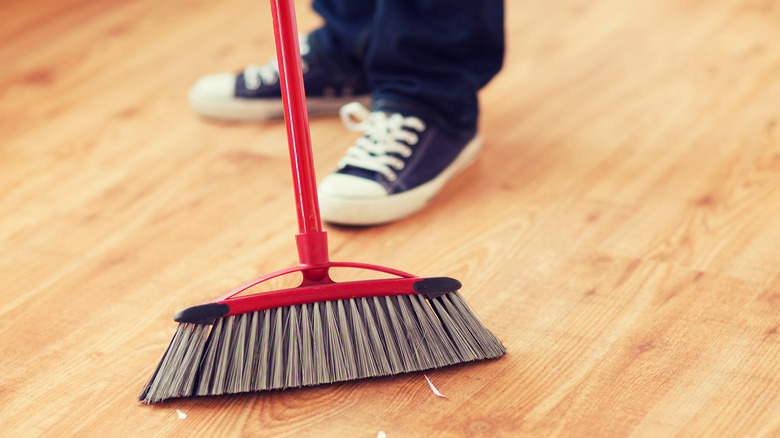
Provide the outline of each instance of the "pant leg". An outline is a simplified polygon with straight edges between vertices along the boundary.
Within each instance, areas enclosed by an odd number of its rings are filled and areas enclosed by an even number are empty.
[[[324,20],[324,24],[310,34],[310,44],[321,53],[327,54],[327,60],[335,64],[338,69],[349,75],[363,75],[363,63],[368,42],[369,30],[375,16],[375,0],[313,0],[312,7]]]
[[[462,128],[476,128],[478,112],[477,92],[502,68],[504,53],[504,0],[378,0],[365,62],[369,84],[372,89],[375,109],[398,109],[413,108],[414,112],[433,120],[438,119]]]

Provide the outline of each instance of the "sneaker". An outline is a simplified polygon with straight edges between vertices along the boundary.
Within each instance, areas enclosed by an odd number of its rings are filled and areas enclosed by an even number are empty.
[[[396,221],[417,212],[436,196],[448,180],[474,160],[481,146],[481,139],[475,130],[460,130],[428,123],[413,115],[380,111],[371,112],[360,103],[350,103],[342,108],[340,114],[343,121],[349,129],[364,132],[364,136],[351,147],[339,163],[338,170],[325,177],[318,186],[318,192],[322,219],[327,222],[346,225],[374,225]]]
[[[283,117],[283,107],[277,59],[274,57],[264,65],[249,65],[244,71],[237,74],[231,73],[219,73],[202,77],[189,89],[189,102],[192,109],[199,114],[216,119],[238,121],[244,121],[278,119]],[[314,53],[305,34],[299,38],[304,85],[306,92],[309,114],[337,114],[340,107],[347,103],[354,101],[370,102],[370,89],[362,78],[349,78],[337,71],[327,59]]]

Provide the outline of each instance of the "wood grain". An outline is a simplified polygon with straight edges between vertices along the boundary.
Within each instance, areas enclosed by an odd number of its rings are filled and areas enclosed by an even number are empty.
[[[487,143],[479,161],[452,182],[428,209],[401,223],[366,229],[328,227],[333,260],[375,263],[425,275],[448,275],[462,280],[466,298],[509,349],[503,359],[426,372],[446,398],[435,397],[421,373],[279,392],[170,401],[157,406],[141,406],[135,400],[174,332],[173,312],[209,300],[243,282],[297,262],[293,239],[296,227],[284,127],[279,123],[234,124],[205,121],[188,110],[185,91],[199,76],[264,61],[274,51],[268,6],[261,2],[38,0],[0,2],[0,291],[0,426],[6,436],[376,436],[381,429],[390,437],[433,436],[780,437],[780,49],[780,7],[763,0],[565,0],[507,2],[508,49],[504,71],[483,91],[481,128]],[[319,175],[330,170],[355,137],[334,118],[320,117],[311,122]],[[298,2],[298,25],[309,30],[320,21],[305,2]]]

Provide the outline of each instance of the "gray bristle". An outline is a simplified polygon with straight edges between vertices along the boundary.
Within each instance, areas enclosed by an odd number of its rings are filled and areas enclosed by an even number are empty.
[[[284,388],[293,387],[301,387],[301,360],[300,322],[297,316],[299,306],[293,306],[289,308],[289,312],[285,327],[284,339],[287,341],[282,344],[286,344],[286,359],[284,367],[286,377],[284,384]]]
[[[325,347],[327,343],[325,335],[326,331],[323,327],[323,318],[321,314],[322,303],[314,303],[312,306],[312,339],[313,349],[312,354],[314,374],[314,381],[309,384],[328,383],[332,381],[331,369]]]
[[[392,373],[388,358],[387,352],[382,352],[385,348],[379,333],[377,321],[375,319],[377,313],[373,307],[373,300],[361,299],[359,304],[362,306],[361,313],[364,317],[366,322],[365,324],[368,331],[370,344],[369,348],[371,352],[371,358],[374,362],[375,370],[373,375],[387,375]]]
[[[338,320],[335,312],[333,308],[335,304],[331,302],[325,302],[325,321],[324,325],[327,333],[325,336],[327,349],[327,356],[329,367],[332,371],[331,378],[331,382],[336,381],[349,380],[347,373],[347,367],[345,361],[341,339],[338,328]]]
[[[298,305],[220,318],[214,325],[194,324],[180,324],[156,371],[139,399],[145,403],[154,403],[170,398],[211,395],[300,387],[437,368],[453,364],[499,357],[506,353],[503,345],[480,321],[458,292],[451,292],[432,300],[425,300],[418,294],[362,298]]]
[[[310,305],[301,305],[301,314],[300,325],[301,333],[300,337],[301,341],[300,353],[301,357],[300,361],[301,375],[301,386],[307,386],[316,384],[315,373],[317,362],[313,356],[313,348],[312,321],[309,313],[310,309]]]
[[[270,379],[268,385],[268,389],[278,389],[283,387],[285,346],[284,343],[284,315],[286,308],[278,308],[271,311],[274,313],[274,319],[272,322],[272,332],[270,338],[272,340],[270,345],[271,349],[271,357],[269,363],[269,373]]]

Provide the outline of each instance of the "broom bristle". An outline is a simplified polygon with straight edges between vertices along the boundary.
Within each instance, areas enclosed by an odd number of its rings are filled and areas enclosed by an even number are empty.
[[[170,398],[237,393],[316,385],[363,378],[383,376],[442,367],[459,363],[499,357],[505,353],[505,349],[498,339],[483,325],[458,292],[451,292],[428,301],[418,294],[361,298],[296,305],[219,318],[213,325],[184,323],[180,324],[156,371],[140,397],[143,403],[154,403]]]

